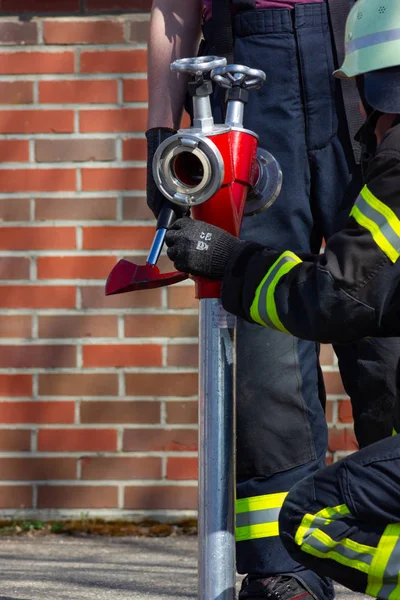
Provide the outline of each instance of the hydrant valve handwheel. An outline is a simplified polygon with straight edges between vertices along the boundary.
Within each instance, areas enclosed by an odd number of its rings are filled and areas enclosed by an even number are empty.
[[[220,86],[225,88],[240,87],[253,90],[258,89],[263,85],[266,79],[266,75],[262,70],[254,69],[241,65],[229,65],[225,66],[213,67],[211,74],[211,78],[219,84]]]
[[[224,67],[227,63],[226,58],[215,56],[204,56],[202,57],[186,58],[177,60],[171,63],[171,70],[175,72],[182,72],[191,74],[197,77],[200,77],[214,69]]]

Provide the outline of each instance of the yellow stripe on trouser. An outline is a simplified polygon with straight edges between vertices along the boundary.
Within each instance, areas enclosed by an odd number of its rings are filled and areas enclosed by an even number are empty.
[[[301,550],[320,559],[330,559],[338,563],[365,573],[368,577],[368,584],[365,593],[384,600],[400,600],[400,523],[392,524],[386,527],[381,537],[377,548],[359,543],[349,538],[344,538],[338,541],[332,538],[320,528],[351,513],[345,504],[336,507],[324,509],[315,514],[305,514],[295,536],[295,543],[300,546]]]
[[[358,570],[365,573],[369,572],[370,566],[368,563],[356,558],[350,558],[342,554],[340,550],[348,549],[355,553],[362,555],[368,554],[374,556],[376,551],[376,548],[359,543],[347,538],[337,541],[333,539],[324,532],[317,529],[307,538],[307,542],[302,544],[301,549],[307,553],[323,559],[331,559],[341,564]],[[314,539],[318,541],[327,549],[323,551],[316,549],[311,543]]]
[[[250,310],[250,315],[253,320],[261,325],[273,328],[286,333],[289,333],[280,320],[275,300],[275,290],[281,278],[285,275],[298,264],[302,262],[300,258],[290,251],[286,251],[280,255],[270,268],[267,273],[258,286]]]
[[[260,524],[238,527],[236,529],[236,540],[237,542],[263,538],[270,537],[275,537],[279,535],[279,525],[277,521],[276,522]]]
[[[360,225],[369,231],[373,239],[377,245],[394,264],[399,257],[400,241],[400,221],[394,212],[386,205],[373,195],[366,185],[364,187],[350,213],[350,214]]]
[[[346,505],[342,504],[335,507],[327,507],[319,511],[313,515],[309,513],[305,514],[295,536],[295,543],[300,546],[301,546],[307,533],[312,531],[317,528],[312,526],[316,520],[318,525],[318,526],[326,524],[350,514],[350,511]]]
[[[272,509],[280,509],[287,495],[287,492],[278,493],[251,497],[236,500],[236,513],[246,519],[246,514],[249,518],[251,522],[251,516],[260,511],[264,511]],[[250,524],[236,527],[236,542],[267,537],[279,536],[279,526],[276,517],[275,520],[271,521],[254,524]]]
[[[387,567],[390,559],[400,539],[400,524],[396,523],[387,526],[384,531],[378,545],[377,551],[371,565],[368,575],[368,585],[365,593],[375,597],[386,598],[385,594],[381,590],[387,582],[385,578]],[[400,587],[399,582],[397,586],[388,596],[388,600],[398,600],[400,597]],[[398,569],[399,573],[398,577],[400,577],[400,564]]]
[[[314,514],[305,514],[295,536],[295,543],[300,546],[301,550],[318,558],[323,559],[330,559],[349,567],[368,573],[376,549],[347,538],[337,541],[332,538],[319,528],[351,514],[346,504],[342,504],[335,507],[327,507]]]
[[[322,552],[314,548],[310,545],[306,543],[300,548],[305,552],[314,556],[318,558],[325,559],[330,559],[349,567],[354,568],[365,573],[368,573],[369,565],[360,561],[356,561],[343,556],[338,552],[331,550],[326,552]]]

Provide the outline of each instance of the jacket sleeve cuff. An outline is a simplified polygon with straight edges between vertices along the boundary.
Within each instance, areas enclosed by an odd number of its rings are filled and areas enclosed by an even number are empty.
[[[253,242],[242,242],[235,248],[231,254],[225,269],[222,284],[221,298],[223,307],[229,312],[246,320],[251,321],[243,304],[245,280],[246,280],[247,265],[253,256],[264,249],[263,245]]]

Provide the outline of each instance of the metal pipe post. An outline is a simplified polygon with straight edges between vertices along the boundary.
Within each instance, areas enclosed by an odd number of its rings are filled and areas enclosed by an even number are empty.
[[[234,384],[235,366],[235,318],[224,310],[219,299],[201,299],[199,309],[200,317],[199,412],[199,488],[198,517],[199,527],[198,536],[199,552],[198,556],[199,572],[199,600],[233,600],[235,596],[235,581],[236,577],[235,552],[235,442],[236,435],[235,420],[235,388]]]

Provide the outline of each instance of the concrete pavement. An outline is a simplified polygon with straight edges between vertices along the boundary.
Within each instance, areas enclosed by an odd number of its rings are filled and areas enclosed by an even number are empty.
[[[0,600],[188,600],[197,598],[197,577],[196,538],[183,536],[163,538],[153,538],[129,537],[121,538],[48,536],[34,537],[21,536],[6,538],[0,537]],[[362,600],[366,597],[338,588],[337,600]]]

